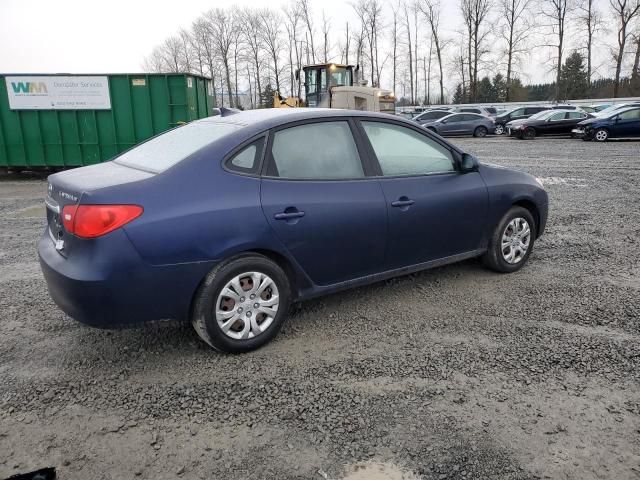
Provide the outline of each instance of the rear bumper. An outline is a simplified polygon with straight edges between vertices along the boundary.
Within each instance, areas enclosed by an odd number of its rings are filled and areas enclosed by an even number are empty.
[[[57,252],[47,231],[41,238],[38,245],[39,261],[52,299],[69,316],[82,323],[101,328],[110,328],[161,319],[183,319],[188,317],[191,300],[201,280],[212,267],[214,263],[203,263],[160,266],[152,266],[142,261],[122,230],[108,234],[108,247],[104,245],[85,249],[75,248],[73,254],[66,258]],[[86,242],[105,243],[105,239],[97,239]]]

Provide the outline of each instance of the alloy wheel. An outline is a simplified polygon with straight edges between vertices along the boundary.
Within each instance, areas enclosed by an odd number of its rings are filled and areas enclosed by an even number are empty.
[[[497,135],[501,135],[503,134],[505,130],[503,125],[501,124],[497,124],[495,127],[495,134]]]
[[[596,140],[599,141],[606,141],[608,137],[608,132],[605,130],[598,130],[595,135]]]
[[[517,217],[510,221],[505,228],[502,235],[501,248],[503,259],[510,264],[516,264],[523,260],[529,248],[531,239],[531,230],[527,220],[521,217]]]
[[[278,311],[280,299],[276,283],[267,275],[263,273],[253,271],[240,274],[231,279],[222,289],[216,302],[215,316],[219,327],[226,336],[238,340],[251,339],[263,333],[271,326]]]

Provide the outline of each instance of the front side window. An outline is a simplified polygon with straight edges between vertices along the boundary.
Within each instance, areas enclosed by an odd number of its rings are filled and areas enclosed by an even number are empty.
[[[395,176],[420,175],[449,172],[455,171],[452,155],[450,151],[433,140],[409,128],[385,123],[364,121],[362,125],[374,151],[384,176]]]
[[[517,109],[513,111],[510,114],[511,117],[515,117],[524,115],[524,109]]]
[[[272,159],[268,175],[292,179],[351,179],[364,177],[363,167],[348,122],[344,121],[333,121],[308,124],[293,127],[275,132],[271,151]]]
[[[114,162],[135,168],[155,172],[160,172],[176,164],[207,145],[240,128],[239,126],[214,122],[196,122],[172,129],[137,146],[117,157]]]

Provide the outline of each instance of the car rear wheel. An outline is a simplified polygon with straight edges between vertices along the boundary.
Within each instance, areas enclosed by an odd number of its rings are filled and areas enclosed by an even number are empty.
[[[609,136],[609,131],[603,128],[600,128],[595,131],[593,138],[597,141],[602,142],[608,140]]]
[[[534,128],[530,127],[529,127],[525,129],[523,133],[523,138],[531,140],[531,139],[535,139],[536,135],[536,131]]]
[[[505,133],[505,126],[502,124],[499,123],[495,125],[495,134],[497,135],[501,135]]]
[[[475,137],[484,137],[487,135],[488,131],[488,130],[486,127],[482,126],[477,126],[473,133],[474,138]]]
[[[274,262],[264,256],[251,254],[232,259],[217,266],[207,275],[195,298],[192,317],[192,323],[199,336],[216,350],[232,353],[246,352],[259,348],[274,338],[278,333],[286,319],[291,297],[289,281],[284,271]]]
[[[530,255],[533,248],[536,235],[536,227],[532,214],[526,209],[515,205],[506,213],[496,227],[490,240],[489,247],[483,258],[485,265],[498,272],[505,273],[515,272],[524,266]]]

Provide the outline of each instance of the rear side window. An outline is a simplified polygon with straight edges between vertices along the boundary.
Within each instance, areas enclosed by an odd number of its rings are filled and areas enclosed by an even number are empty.
[[[586,118],[586,116],[584,113],[576,111],[571,111],[573,112],[567,112],[566,117],[568,119],[579,119]]]
[[[147,141],[117,157],[114,162],[128,166],[152,172],[160,172],[176,164],[202,148],[239,128],[235,125],[211,122],[197,122],[178,127]]]
[[[351,179],[364,177],[363,167],[348,122],[344,121],[334,121],[300,125],[275,132],[271,152],[272,159],[270,163],[268,175],[292,179]]]
[[[433,140],[409,128],[380,122],[361,122],[377,158],[384,176],[396,176],[421,175],[437,173],[450,172],[454,170],[453,158],[450,151]]]
[[[264,138],[261,138],[248,145],[232,156],[226,163],[228,169],[242,173],[255,173],[257,170],[264,142]]]
[[[565,112],[560,112],[555,114],[550,117],[549,118],[550,121],[557,121],[565,119]]]

